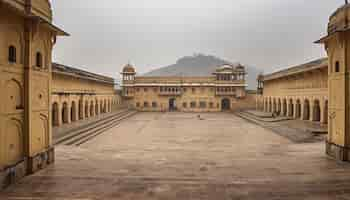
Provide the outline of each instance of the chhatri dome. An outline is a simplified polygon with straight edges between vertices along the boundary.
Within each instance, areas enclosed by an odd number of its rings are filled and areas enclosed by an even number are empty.
[[[128,63],[128,64],[123,67],[123,73],[136,73],[136,71],[134,67],[133,65],[132,67],[132,65]]]

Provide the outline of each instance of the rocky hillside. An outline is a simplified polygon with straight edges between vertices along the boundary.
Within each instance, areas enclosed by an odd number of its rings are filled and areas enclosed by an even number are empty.
[[[191,56],[186,56],[178,59],[176,63],[171,65],[159,68],[160,69],[153,70],[143,75],[146,76],[207,76],[211,74],[215,71],[216,67],[221,65],[230,63],[231,64],[236,64],[239,62],[231,62],[214,56],[199,54]],[[257,68],[241,63],[246,66],[248,75],[247,76],[248,89],[256,89],[256,77],[260,72]]]

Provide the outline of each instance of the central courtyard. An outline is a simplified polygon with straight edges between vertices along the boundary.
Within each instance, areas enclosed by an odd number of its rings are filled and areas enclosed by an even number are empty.
[[[142,112],[135,115],[95,138],[80,146],[68,146],[60,145],[56,146],[56,159],[55,164],[31,176],[25,178],[15,185],[8,188],[0,195],[0,199],[141,199],[267,199],[349,199],[350,189],[350,165],[346,163],[338,163],[324,155],[325,142],[301,143],[296,144],[282,136],[238,117],[231,113],[204,113],[200,114],[171,112],[167,113],[150,113]]]

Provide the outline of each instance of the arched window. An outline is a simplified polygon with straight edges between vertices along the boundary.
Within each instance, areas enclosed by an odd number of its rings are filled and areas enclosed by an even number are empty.
[[[339,61],[336,61],[335,66],[335,72],[340,72],[340,66]]]
[[[43,61],[42,54],[39,52],[37,52],[36,55],[36,66],[41,68],[42,66],[43,68]]]
[[[9,48],[8,55],[8,61],[11,63],[16,63],[16,49],[15,47],[11,45]]]

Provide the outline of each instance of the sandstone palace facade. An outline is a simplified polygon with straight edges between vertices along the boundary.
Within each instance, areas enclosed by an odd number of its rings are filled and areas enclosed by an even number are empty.
[[[136,72],[134,67],[130,65],[126,65],[123,69],[122,73],[122,96],[126,103],[131,107],[140,111],[173,111],[196,112],[213,112],[229,110],[233,110],[239,107],[238,104],[244,100],[246,96],[246,84],[245,79],[246,73],[245,68],[241,65],[234,66],[228,65],[219,66],[212,74],[206,77],[186,77],[178,76],[162,77],[136,76]]]
[[[34,172],[46,166],[54,161],[50,108],[51,100],[51,75],[52,69],[51,65],[52,49],[56,41],[56,36],[63,36],[67,34],[52,24],[52,12],[49,0],[0,0],[0,86],[1,97],[0,116],[0,184],[7,184],[23,176]]]
[[[290,117],[296,119],[313,121],[328,124],[328,62],[327,58],[323,58],[308,63],[292,67],[273,73],[258,77],[259,86],[258,91],[261,94],[257,96],[257,105],[259,109],[268,112],[276,113],[277,115]]]

